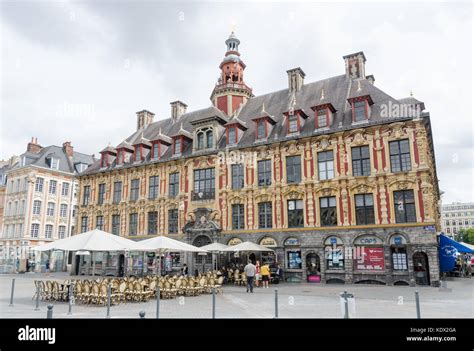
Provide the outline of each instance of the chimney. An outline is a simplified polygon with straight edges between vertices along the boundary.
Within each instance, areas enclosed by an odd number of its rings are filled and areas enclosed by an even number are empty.
[[[366,78],[373,86],[375,82],[375,79],[373,75],[370,75],[366,76]]]
[[[170,103],[171,107],[171,116],[173,120],[173,123],[177,122],[183,114],[185,114],[187,109],[187,105],[184,103],[178,100]]]
[[[137,130],[145,129],[149,124],[153,122],[154,117],[154,113],[151,112],[146,110],[142,110],[142,111],[137,112]]]
[[[27,148],[27,152],[35,153],[39,153],[43,148],[37,142],[37,138],[33,136],[31,142],[28,143]]]
[[[366,59],[364,54],[362,51],[355,53],[343,56],[343,58],[345,61],[346,77],[352,79],[365,78],[365,65]]]
[[[63,143],[63,150],[69,158],[72,158],[74,153],[74,151],[73,146],[72,146],[70,141],[67,141]]]
[[[298,68],[291,69],[287,71],[288,76],[289,88],[289,92],[290,94],[296,92],[300,90],[304,83],[304,80],[305,74],[301,68],[297,67]]]
[[[288,86],[289,92],[291,95],[291,93],[300,91],[304,83],[304,78],[306,75],[301,68],[297,67],[296,68],[290,69],[285,73],[288,73]]]

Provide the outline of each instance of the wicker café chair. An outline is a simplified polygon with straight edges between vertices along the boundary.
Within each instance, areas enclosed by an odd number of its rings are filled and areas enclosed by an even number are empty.
[[[91,286],[90,282],[86,280],[86,281],[83,282],[82,287],[83,288],[82,291],[81,295],[79,296],[81,303],[85,304],[89,304],[90,303],[91,293]]]
[[[40,290],[41,288],[40,281],[36,280],[34,280],[34,284],[35,288],[33,297],[32,298],[33,301],[37,296],[39,288]],[[40,293],[41,295],[41,290]]]
[[[78,280],[78,281],[75,282],[73,293],[74,293],[74,297],[76,301],[80,301],[81,296],[83,292],[83,286],[82,282]]]
[[[165,290],[167,292],[168,298],[172,298],[176,297],[177,291],[177,289],[172,287],[172,286],[169,280],[166,280],[164,284]]]
[[[239,285],[243,285],[245,286],[247,281],[247,277],[245,273],[244,272],[241,274],[241,278],[240,283]]]
[[[234,273],[233,278],[234,276],[233,282],[234,280],[234,285],[241,285],[241,279],[242,281],[241,275],[240,275],[238,270],[235,270]]]
[[[125,297],[127,301],[133,301],[134,299],[134,282],[129,280],[127,284],[127,288],[125,292]]]
[[[100,286],[95,280],[92,284],[92,287],[90,297],[90,303],[94,304],[98,304],[99,303],[100,293]]]
[[[126,300],[127,282],[123,281],[121,281],[119,285],[117,294],[119,303],[120,302],[125,302]]]
[[[174,286],[177,291],[177,295],[183,295],[186,293],[187,281],[181,277],[175,282],[175,286]]]
[[[155,280],[151,280],[146,290],[145,289],[146,294],[146,298],[149,299],[154,298],[156,295],[156,289],[157,283]]]
[[[216,290],[217,293],[221,293],[223,292],[223,288],[224,278],[225,277],[221,276],[217,279],[217,282],[215,286]]]
[[[50,293],[47,288],[47,286],[44,281],[39,281],[40,289],[40,297],[42,301],[49,300],[50,298]]]
[[[97,300],[97,304],[107,304],[108,294],[108,286],[105,282],[101,282],[99,286],[99,290]],[[112,301],[112,293],[111,295],[111,303]]]
[[[139,281],[135,281],[134,286],[134,301],[139,301],[137,302],[144,301],[145,301],[146,293],[143,286]]]

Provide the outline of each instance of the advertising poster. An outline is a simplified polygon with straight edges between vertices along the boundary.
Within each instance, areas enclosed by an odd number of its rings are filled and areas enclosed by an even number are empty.
[[[356,266],[358,270],[380,271],[384,271],[384,253],[383,248],[379,247],[365,247],[363,251],[362,249],[359,256],[356,260]]]

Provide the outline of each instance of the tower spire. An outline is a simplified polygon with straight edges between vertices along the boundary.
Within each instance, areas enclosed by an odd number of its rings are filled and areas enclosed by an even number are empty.
[[[231,116],[241,104],[245,104],[247,100],[253,96],[251,88],[246,85],[243,78],[245,66],[244,62],[241,60],[239,50],[240,41],[236,36],[233,30],[225,42],[227,51],[226,50],[225,56],[219,67],[221,71],[221,73],[217,83],[211,95],[211,100],[213,105],[228,115]]]

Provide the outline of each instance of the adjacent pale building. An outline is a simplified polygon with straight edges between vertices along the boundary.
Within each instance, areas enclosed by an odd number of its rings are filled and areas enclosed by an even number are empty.
[[[28,259],[40,261],[39,254],[35,258],[30,249],[34,246],[69,236],[74,232],[74,217],[76,201],[76,183],[74,176],[88,167],[94,161],[92,156],[74,151],[70,142],[65,142],[62,147],[53,145],[44,147],[38,144],[35,138],[28,144],[26,152],[21,155],[17,163],[3,174],[5,184],[4,209],[3,215],[2,234],[0,241],[1,266],[4,271],[25,271]],[[53,255],[50,263],[52,270],[56,260]]]
[[[474,228],[474,203],[472,202],[466,203],[455,202],[448,204],[442,204],[442,229],[445,234],[452,237],[456,234],[462,229],[467,229]]]

